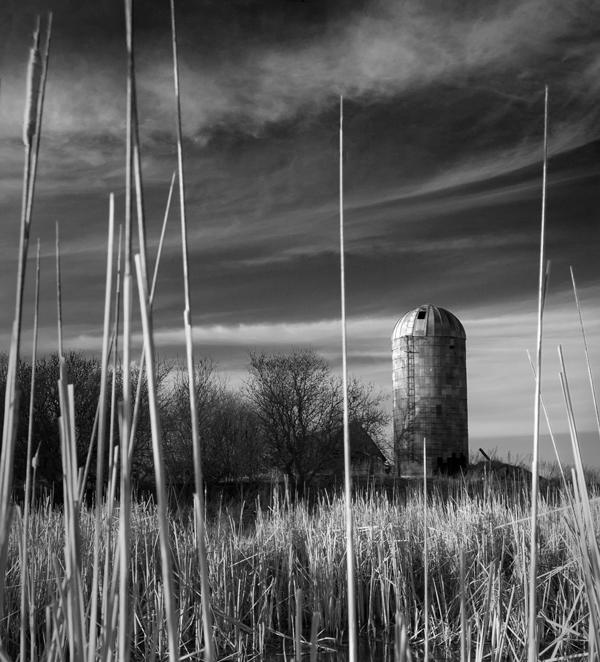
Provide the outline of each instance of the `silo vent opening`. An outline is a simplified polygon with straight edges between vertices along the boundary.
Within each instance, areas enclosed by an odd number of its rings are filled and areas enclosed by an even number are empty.
[[[418,312],[417,319],[425,319],[426,315],[426,310],[421,310]]]

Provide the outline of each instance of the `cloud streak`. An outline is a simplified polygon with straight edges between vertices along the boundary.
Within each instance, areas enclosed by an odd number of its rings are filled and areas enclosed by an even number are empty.
[[[305,110],[320,111],[341,93],[351,98],[388,98],[411,88],[471,80],[472,85],[489,84],[500,94],[527,102],[532,99],[532,87],[550,73],[559,86],[569,85],[574,96],[588,92],[598,66],[596,56],[581,47],[581,41],[600,12],[583,0],[569,3],[568,7],[557,0],[487,3],[471,13],[460,10],[461,3],[436,4],[429,9],[418,0],[403,3],[376,2],[323,26],[318,36],[311,39],[260,44],[249,31],[241,34],[238,55],[204,59],[184,44],[182,62],[183,112],[188,133],[196,135],[224,123],[234,122],[252,133],[267,124],[286,120]],[[46,122],[47,131],[59,134],[108,133],[121,136],[124,126],[124,74],[118,54],[99,53],[100,39],[95,40],[92,51],[73,59],[70,53],[55,53],[51,67]],[[140,37],[139,77],[142,119],[146,133],[173,131],[172,77],[166,40],[169,28],[166,14],[163,37],[149,42]],[[14,134],[19,125],[24,91],[20,76],[4,76],[7,94],[1,111],[5,126]],[[186,29],[200,29],[202,6],[195,15],[179,17],[184,43]],[[562,45],[562,59],[548,72],[549,56],[555,57],[557,42]],[[569,73],[575,59],[580,76],[575,82]],[[490,67],[497,69],[500,80],[490,84]],[[217,27],[225,36],[229,26],[225,23]],[[291,8],[285,20],[295,22]]]
[[[339,94],[352,98],[388,98],[411,88],[465,81],[465,76],[474,76],[473,84],[490,84],[490,67],[495,67],[501,80],[494,85],[501,93],[526,102],[532,98],[532,84],[540,87],[545,73],[544,62],[549,54],[554,54],[557,41],[564,46],[563,62],[576,56],[588,56],[569,43],[577,30],[581,38],[582,25],[599,13],[584,2],[570,3],[569,8],[557,1],[529,0],[517,3],[485,4],[476,15],[470,16],[444,9],[438,4],[429,12],[421,2],[393,3],[374,3],[368,11],[352,14],[348,22],[337,22],[329,26],[322,38],[288,47],[280,44],[244,53],[244,62],[237,60],[219,69],[216,88],[212,79],[208,99],[186,113],[189,131],[200,131],[206,123],[211,124],[224,118],[247,117],[248,129],[295,116],[300,109],[320,110]],[[211,71],[196,74],[190,67],[188,88],[201,91]],[[559,77],[559,85],[566,82]]]

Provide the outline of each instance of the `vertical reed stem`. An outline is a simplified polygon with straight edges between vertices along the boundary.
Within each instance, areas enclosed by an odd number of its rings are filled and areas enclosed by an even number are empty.
[[[28,606],[27,591],[28,575],[29,516],[31,497],[31,471],[33,436],[33,427],[37,347],[40,273],[40,243],[38,238],[37,249],[35,294],[34,299],[34,319],[32,349],[28,434],[27,442],[26,477],[25,485],[21,569],[21,621],[20,644],[20,662],[26,662],[27,657],[26,650],[26,625]],[[31,648],[30,656],[33,661],[35,649],[35,634],[30,628]]]
[[[146,355],[149,406],[152,435],[152,444],[156,484],[162,579],[164,586],[164,599],[170,662],[175,662],[179,660],[174,582],[171,564],[171,555],[169,541],[169,523],[167,513],[167,500],[166,485],[162,452],[162,434],[158,412],[158,406],[155,379],[154,360],[154,346],[152,332],[152,323],[149,306],[147,286],[147,278],[143,271],[141,257],[137,254],[135,260]]]
[[[424,662],[428,662],[429,658],[429,581],[428,576],[429,572],[428,559],[428,537],[427,522],[428,518],[427,505],[427,456],[426,437],[423,438],[423,484],[424,512],[423,516],[424,536],[423,550],[424,560]]]
[[[343,386],[343,404],[345,499],[348,597],[348,630],[349,662],[356,662],[357,656],[356,592],[353,526],[351,497],[352,493],[351,462],[351,453],[349,431],[348,391],[346,317],[345,286],[344,214],[343,183],[343,97],[340,97],[339,159],[339,200],[340,222],[340,264],[341,298],[342,354]]]
[[[545,245],[547,166],[548,120],[548,85],[545,90],[544,135],[543,178],[541,227],[538,301],[538,316],[535,401],[534,422],[534,434],[532,468],[531,508],[531,536],[529,602],[528,635],[528,662],[537,662],[538,652],[537,609],[538,540],[538,503],[539,481],[538,477],[539,465],[539,438],[542,370],[542,346],[543,314],[545,299]]]
[[[574,276],[573,268],[570,267],[571,276],[576,304],[578,311],[586,359],[587,368],[594,405],[598,429],[600,433],[600,412],[596,395],[595,387],[587,343],[581,308]]]
[[[195,372],[193,346],[193,332],[191,312],[187,234],[187,223],[185,197],[185,186],[183,156],[181,111],[179,77],[177,39],[174,0],[171,0],[171,15],[174,85],[176,108],[176,120],[179,192],[182,244],[182,254],[184,285],[184,324],[189,391],[195,485],[195,489],[197,501],[196,518],[199,563],[200,567],[202,616],[205,645],[205,662],[212,662],[215,658],[212,628],[212,618],[210,600],[210,588],[208,578],[208,562],[206,550],[204,516],[205,509],[204,504],[203,478],[196,393]]]
[[[62,323],[62,297],[61,280],[60,257],[59,225],[56,221],[55,228],[55,250],[56,272],[57,315],[57,337],[58,351],[61,369],[60,378],[66,381],[66,377],[64,373],[63,357],[64,355],[63,346]],[[62,409],[60,414],[63,414]]]
[[[310,662],[317,662],[317,657],[318,647],[317,642],[319,621],[320,617],[320,612],[315,611],[314,610],[311,625],[310,655]]]
[[[459,554],[460,590],[460,613],[461,629],[460,634],[461,656],[461,662],[468,662],[467,653],[467,644],[466,639],[467,635],[466,612],[466,583],[465,560],[465,551],[463,546],[461,545]]]
[[[574,512],[577,524],[584,578],[587,590],[589,609],[588,660],[597,660],[593,649],[600,644],[600,604],[598,600],[598,589],[600,574],[600,552],[588,495],[571,397],[562,350],[560,345],[558,349],[561,369],[560,377],[568,420],[575,466],[572,471],[574,490]]]
[[[96,654],[96,626],[98,603],[98,590],[100,567],[100,538],[102,503],[104,478],[104,460],[106,417],[106,404],[110,333],[110,325],[112,294],[112,280],[114,245],[114,194],[110,193],[109,202],[109,222],[108,235],[103,336],[101,366],[101,379],[98,410],[98,429],[97,446],[95,516],[93,568],[90,626],[88,648],[88,662],[94,662]]]
[[[560,471],[563,484],[568,494],[568,489],[566,479],[557,446],[555,437],[552,428],[547,410],[544,401],[543,396],[540,395],[540,404],[547,424],[558,466]],[[536,372],[535,366],[531,358],[529,351],[527,353],[535,380]],[[546,288],[548,279],[546,278]]]
[[[140,357],[138,381],[136,387],[136,391],[133,414],[131,424],[129,451],[129,463],[131,464],[135,447],[134,443],[139,415],[139,409],[141,405],[141,397],[142,393],[143,377],[145,369],[145,348],[143,348],[142,353]],[[169,214],[176,173],[175,171],[172,177],[159,243],[155,264],[149,303],[151,308],[153,303],[159,268]]]
[[[117,250],[117,260],[113,331],[114,343],[112,359],[112,376],[109,439],[109,459],[108,472],[109,480],[107,500],[107,521],[112,522],[116,484],[116,476],[119,446],[114,444],[115,418],[117,409],[116,392],[116,380],[117,368],[119,316],[121,300],[121,267],[122,245],[122,226],[120,226]],[[110,555],[112,551],[113,526],[109,526],[107,530],[102,602],[101,606],[102,612],[101,620],[103,633],[103,638],[101,644],[101,651],[113,649],[112,635],[114,631],[111,612],[114,608],[114,601],[109,599],[110,569]],[[117,547],[113,571],[113,586],[117,585],[119,574],[119,548]],[[107,659],[102,652],[100,660]]]
[[[132,0],[125,0],[126,40],[128,58],[127,73],[126,181],[125,204],[125,231],[123,277],[123,379],[122,410],[120,444],[121,468],[120,482],[119,543],[120,568],[119,579],[119,616],[118,639],[119,662],[129,662],[130,655],[129,624],[129,547],[130,532],[131,488],[129,449],[131,410],[131,336],[132,314],[132,184],[133,163],[132,144],[133,86],[134,79],[132,9]]]
[[[294,644],[295,656],[295,662],[301,662],[302,654],[302,632],[303,592],[301,588],[297,588],[295,595],[295,609],[296,607],[295,620]]]
[[[4,417],[0,458],[0,577],[4,577],[8,552],[8,540],[12,515],[11,493],[13,480],[13,465],[18,415],[19,395],[17,391],[17,371],[19,362],[23,296],[37,166],[37,158],[40,141],[43,105],[49,55],[51,24],[51,14],[49,14],[44,57],[40,54],[39,17],[34,35],[34,43],[30,53],[27,86],[27,101],[25,110],[23,139],[25,147],[24,175],[18,259],[15,311],[6,383]],[[0,581],[0,624],[3,623],[5,586],[4,581]],[[2,645],[3,630],[0,625],[0,646]]]

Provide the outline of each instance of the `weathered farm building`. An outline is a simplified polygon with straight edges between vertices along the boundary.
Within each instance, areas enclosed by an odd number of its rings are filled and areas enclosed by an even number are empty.
[[[351,421],[349,427],[350,451],[352,476],[356,478],[364,478],[385,475],[389,469],[388,461],[372,437],[359,422]],[[341,428],[334,439],[334,450],[331,469],[336,476],[343,480],[344,470],[344,432]]]

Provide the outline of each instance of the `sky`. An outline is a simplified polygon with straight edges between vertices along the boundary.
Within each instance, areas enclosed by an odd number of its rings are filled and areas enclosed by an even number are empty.
[[[344,201],[349,371],[390,395],[386,406],[391,410],[391,331],[403,313],[426,302],[446,308],[461,320],[467,333],[470,447],[528,456],[533,444],[535,386],[526,350],[535,355],[542,192],[544,85],[549,85],[547,252],[551,270],[544,324],[543,395],[563,459],[570,461],[557,346],[562,345],[586,464],[600,467],[600,443],[569,267],[574,269],[593,371],[600,371],[599,235],[600,195],[600,5],[584,0],[304,0],[176,0],[181,80],[186,196],[195,352],[212,356],[234,386],[244,379],[250,351],[285,352],[310,345],[341,370],[339,247],[339,98],[344,97]],[[0,5],[0,278],[0,348],[8,348],[14,304],[23,161],[22,125],[28,52],[37,15],[53,10],[52,42],[31,238],[42,242],[42,301],[40,311],[40,352],[53,352],[57,345],[54,270],[55,222],[60,227],[64,347],[98,353],[101,346],[109,193],[115,192],[117,223],[124,217],[126,70],[123,3],[118,0],[4,0]],[[176,167],[175,120],[168,0],[145,0],[134,5],[137,86],[149,258],[155,258],[172,173]],[[160,355],[184,357],[181,240],[175,199],[160,267],[154,309],[156,347]],[[30,261],[25,316],[25,340],[31,337],[34,270]],[[554,457],[543,424],[541,458]]]

